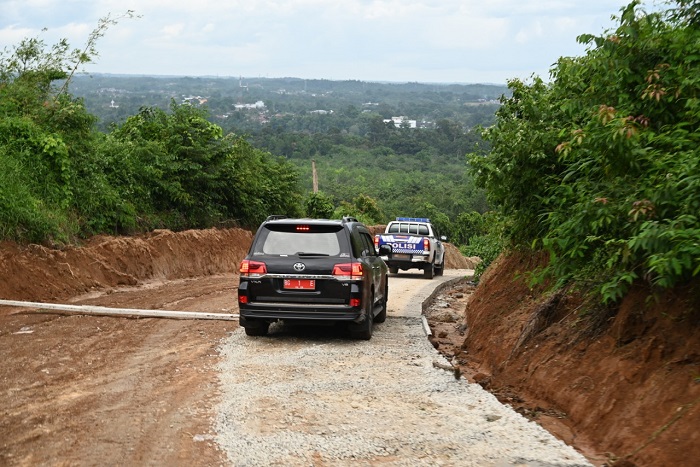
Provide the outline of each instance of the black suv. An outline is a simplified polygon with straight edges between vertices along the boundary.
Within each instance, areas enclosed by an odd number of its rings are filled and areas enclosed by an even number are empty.
[[[346,217],[341,220],[293,219],[282,216],[270,216],[258,229],[249,252],[240,265],[240,283],[238,291],[240,322],[248,336],[266,335],[271,323],[279,319],[301,322],[346,322],[352,337],[367,340],[372,337],[373,322],[381,323],[386,320],[388,291],[387,267],[379,254],[389,255],[391,248],[379,252],[375,250],[373,239],[367,227],[353,218]]]

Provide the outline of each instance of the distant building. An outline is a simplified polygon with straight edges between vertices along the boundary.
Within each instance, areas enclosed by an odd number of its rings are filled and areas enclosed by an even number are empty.
[[[398,117],[393,117],[390,119],[384,119],[383,122],[388,123],[393,122],[396,128],[398,128],[406,125],[410,128],[417,128],[417,120],[410,120],[404,116],[400,116]]]
[[[332,109],[331,111],[325,110],[312,110],[314,111],[310,111],[307,113],[313,114],[317,114],[322,115],[331,114],[333,113]]]
[[[208,102],[208,98],[203,97],[199,96],[191,96],[187,97],[184,97],[182,103],[185,104],[197,104],[202,105]]]
[[[265,105],[263,101],[257,101],[253,104],[235,104],[234,107],[237,110],[243,110],[260,109],[264,109]]]

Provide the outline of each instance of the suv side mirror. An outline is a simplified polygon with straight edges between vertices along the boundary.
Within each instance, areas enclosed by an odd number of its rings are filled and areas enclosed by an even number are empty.
[[[447,237],[445,236],[441,236],[440,239],[441,241],[445,242],[447,241]]]
[[[391,246],[386,244],[382,244],[379,248],[379,252],[378,252],[380,256],[384,256],[391,257],[392,255],[392,248]]]

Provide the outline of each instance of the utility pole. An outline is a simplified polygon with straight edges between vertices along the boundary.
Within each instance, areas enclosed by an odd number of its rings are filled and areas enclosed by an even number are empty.
[[[312,160],[312,174],[313,188],[313,192],[314,194],[318,193],[318,178],[315,160]]]

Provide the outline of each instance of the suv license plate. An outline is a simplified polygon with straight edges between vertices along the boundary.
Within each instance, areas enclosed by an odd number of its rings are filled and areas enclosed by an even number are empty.
[[[284,289],[305,290],[315,290],[315,280],[301,279],[285,279],[283,285]]]

